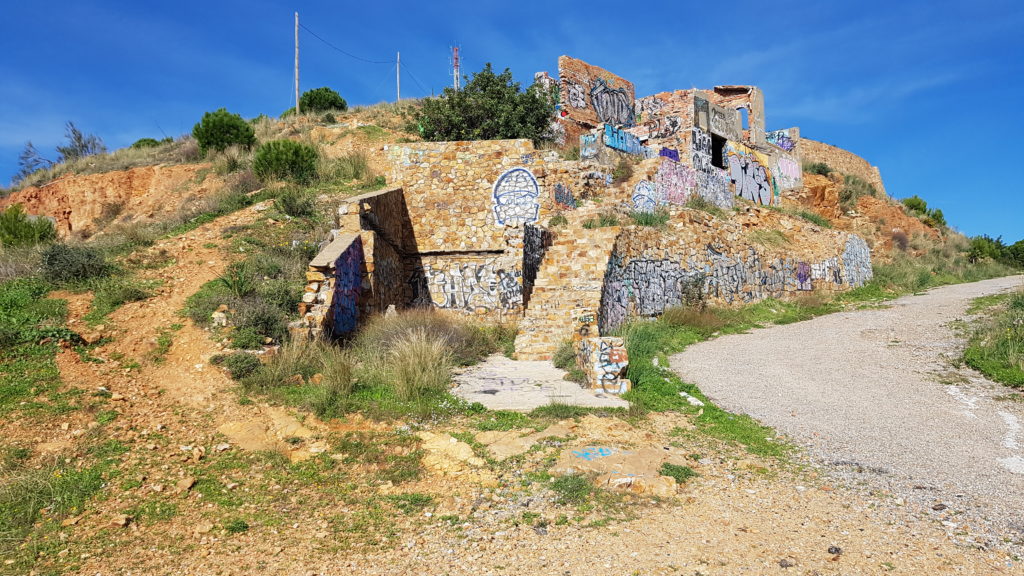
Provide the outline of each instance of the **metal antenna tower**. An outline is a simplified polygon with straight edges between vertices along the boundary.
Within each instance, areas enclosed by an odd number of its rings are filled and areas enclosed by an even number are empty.
[[[452,46],[452,55],[451,60],[453,71],[452,70],[453,80],[453,86],[456,91],[460,90],[461,86],[461,73],[460,50],[460,46]]]

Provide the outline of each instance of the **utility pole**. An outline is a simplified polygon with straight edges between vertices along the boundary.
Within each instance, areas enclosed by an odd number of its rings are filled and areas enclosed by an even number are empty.
[[[300,115],[300,108],[299,99],[300,95],[299,90],[299,15],[297,11],[295,13],[295,67],[294,77],[295,85],[295,108],[296,116]]]
[[[401,67],[400,58],[400,52],[397,52],[396,63],[396,83],[397,97],[396,102],[400,101],[401,97],[400,88],[400,65]]]

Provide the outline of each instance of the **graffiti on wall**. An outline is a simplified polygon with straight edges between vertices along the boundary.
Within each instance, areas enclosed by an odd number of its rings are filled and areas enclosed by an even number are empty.
[[[361,237],[356,237],[335,262],[335,293],[332,304],[333,308],[333,329],[335,334],[345,334],[355,331],[358,317],[358,303],[362,285],[362,274],[364,262],[364,257]]]
[[[665,104],[662,100],[652,96],[648,96],[635,101],[635,112],[638,122],[644,118],[648,118],[659,115],[664,108]]]
[[[680,119],[676,116],[669,116],[661,118],[657,118],[644,124],[648,131],[648,137],[652,139],[664,139],[672,137],[680,130],[681,126]]]
[[[598,154],[597,139],[597,135],[593,134],[582,134],[580,137],[580,155],[581,159],[589,159],[596,158]]]
[[[873,275],[870,250],[865,240],[858,236],[851,234],[845,245],[842,260],[847,283],[854,287],[860,286],[872,279]]]
[[[738,140],[740,135],[736,127],[738,123],[736,111],[726,109],[716,105],[710,105],[709,110],[709,127],[711,132],[729,139]]]
[[[604,144],[609,147],[630,154],[648,157],[653,157],[654,155],[650,149],[642,145],[640,139],[636,136],[619,128],[615,127],[610,124],[604,124]]]
[[[576,199],[569,187],[560,183],[556,183],[554,187],[554,200],[557,206],[562,209],[571,210],[575,209],[577,205]]]
[[[730,142],[727,147],[728,163],[730,180],[735,184],[735,195],[759,204],[768,205],[776,203],[779,191],[778,186],[770,166],[771,158],[740,143]]]
[[[697,190],[701,197],[719,207],[727,209],[732,207],[733,201],[729,186],[729,181],[727,173],[712,164],[713,153],[711,135],[695,126],[692,130],[691,147],[691,164],[696,172]]]
[[[653,212],[661,203],[655,184],[647,180],[642,180],[635,185],[632,197],[633,208],[638,212]]]
[[[797,268],[797,276],[798,290],[807,291],[813,290],[811,267],[807,262],[799,262]]]
[[[410,283],[413,289],[415,304],[431,304],[440,308],[462,310],[472,312],[484,312],[496,310],[511,310],[522,306],[523,300],[522,272],[516,269],[499,267],[495,262],[474,263],[453,262],[442,264],[427,264],[414,270]]]
[[[628,365],[628,357],[622,338],[602,337],[594,337],[581,339],[577,344],[577,362],[582,366],[591,386],[612,394],[623,394],[629,390],[629,381],[624,379],[626,369]]]
[[[706,99],[695,97],[694,100],[694,126],[706,131],[709,130],[709,103]]]
[[[689,270],[682,267],[679,262],[666,259],[659,260],[637,259],[624,264],[620,255],[614,253],[609,261],[602,293],[599,321],[599,328],[603,334],[622,324],[630,314],[649,316],[662,314],[667,307],[699,303],[703,298],[705,275],[703,270]]]
[[[802,181],[802,174],[799,162],[789,157],[784,156],[780,156],[776,163],[776,170],[775,174],[779,187],[783,189],[792,189],[800,186]]]
[[[569,104],[575,108],[586,108],[586,91],[582,86],[574,82],[566,81],[567,95],[567,100]]]
[[[656,196],[660,203],[680,205],[685,204],[694,193],[697,186],[696,172],[690,167],[668,158],[663,158],[656,173],[655,180]]]
[[[678,150],[662,147],[659,152],[659,156],[669,158],[679,163],[680,158]]]
[[[535,177],[530,171],[524,168],[512,168],[501,175],[495,183],[493,189],[493,211],[498,225],[519,227],[524,224],[536,222],[538,218],[540,205],[538,201],[540,194],[539,186]]]
[[[789,131],[784,129],[768,132],[766,132],[766,139],[769,144],[772,144],[788,152],[794,150],[797,144],[790,138]]]
[[[633,125],[633,105],[631,96],[625,87],[615,88],[611,87],[605,79],[598,78],[594,80],[590,93],[590,98],[595,111],[600,122],[629,127]]]

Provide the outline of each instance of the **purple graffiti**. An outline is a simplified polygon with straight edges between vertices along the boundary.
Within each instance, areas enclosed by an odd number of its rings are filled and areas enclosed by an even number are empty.
[[[797,266],[797,270],[798,290],[807,290],[805,291],[813,290],[811,268],[809,264],[805,262],[799,262]]]
[[[680,159],[679,153],[677,150],[664,147],[660,149],[659,155],[663,157],[669,158],[678,162]]]
[[[358,316],[358,302],[362,284],[362,274],[364,259],[361,237],[357,237],[339,257],[335,264],[335,295],[333,301],[333,329],[335,334],[346,334],[355,330]]]

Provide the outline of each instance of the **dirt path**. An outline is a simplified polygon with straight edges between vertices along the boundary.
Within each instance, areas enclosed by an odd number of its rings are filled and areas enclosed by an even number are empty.
[[[947,530],[965,540],[987,545],[1006,539],[1024,543],[1024,431],[1024,404],[999,398],[1009,390],[969,370],[951,366],[964,345],[948,324],[963,316],[972,299],[1022,286],[1024,278],[1018,276],[940,288],[921,295],[898,298],[889,308],[834,314],[798,324],[771,327],[746,334],[727,336],[693,346],[671,358],[671,367],[726,409],[748,414],[805,444],[832,474],[893,492],[896,498],[943,513]]]

